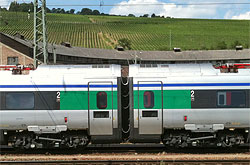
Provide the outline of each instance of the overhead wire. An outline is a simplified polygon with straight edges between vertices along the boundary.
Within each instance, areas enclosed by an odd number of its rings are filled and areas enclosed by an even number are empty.
[[[147,6],[167,6],[175,8],[175,7],[184,6],[188,6],[192,8],[206,8],[211,6],[212,7],[216,6],[217,8],[236,9],[249,9],[249,7],[243,7],[243,5],[247,6],[250,5],[250,2],[210,2],[192,3],[142,3],[126,4],[122,3],[112,4],[104,4],[104,1],[102,0],[98,0],[99,2],[96,1],[97,4],[80,4],[82,3],[74,4],[57,4],[47,3],[47,5],[45,6],[52,7],[100,7],[101,10],[104,7],[120,7]],[[33,1],[22,0],[19,0],[23,2],[24,3],[28,3]],[[236,6],[237,4],[238,6],[238,7],[230,7],[230,5]],[[8,3],[8,5],[10,1],[14,1],[13,0],[9,0]],[[0,1],[5,2],[7,1],[0,0]],[[239,5],[240,5],[241,5],[240,8]]]
[[[91,6],[95,7],[104,6],[163,6],[161,5],[166,6],[164,5],[171,6],[202,6],[225,5],[250,5],[250,2],[242,3],[221,3],[211,3],[208,2],[204,3],[143,3],[127,4],[103,4],[105,3],[97,4],[59,4],[61,5],[55,4],[47,4],[47,6]]]
[[[126,4],[122,3],[116,4],[104,4],[102,0],[101,2],[103,3],[93,4],[53,4],[47,3],[47,6],[93,6],[97,7],[102,6],[146,6],[159,6],[163,5],[172,6],[202,6],[225,5],[250,5],[250,2],[211,2],[193,3],[140,3]],[[22,0],[23,3],[33,2],[32,1],[28,1]],[[14,0],[9,0],[8,3],[11,1],[13,1]],[[7,2],[3,0],[1,1],[3,2]]]

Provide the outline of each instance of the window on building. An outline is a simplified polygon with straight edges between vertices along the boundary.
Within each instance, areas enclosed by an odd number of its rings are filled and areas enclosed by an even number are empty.
[[[217,92],[217,106],[220,107],[227,107],[236,108],[245,107],[246,105],[246,95],[244,91],[221,91]]]
[[[101,112],[95,111],[94,114],[94,118],[109,118],[109,111],[99,111]]]
[[[32,93],[26,92],[28,93],[7,93],[6,96],[6,109],[18,109],[22,110],[29,109],[34,109],[35,102],[35,98],[33,93]]]
[[[7,65],[15,65],[19,64],[18,59],[18,57],[8,57],[7,60]]]
[[[102,91],[103,92],[98,92],[97,95],[97,107],[100,109],[106,109],[107,107],[107,93]]]
[[[145,91],[144,94],[144,107],[147,108],[153,108],[154,106],[154,93],[151,91]]]

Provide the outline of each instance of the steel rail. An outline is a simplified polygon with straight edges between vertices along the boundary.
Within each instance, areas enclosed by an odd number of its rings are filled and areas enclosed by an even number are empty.
[[[250,3],[248,2],[237,3],[219,2],[211,2],[209,3],[145,3],[127,4],[95,4],[59,4],[61,5],[55,4],[47,4],[47,6],[98,6],[96,7],[101,6],[207,6],[224,5],[249,5]]]
[[[179,163],[177,164],[184,163],[182,164],[191,163],[207,163],[218,164],[216,163],[225,164],[235,164],[240,163],[238,164],[246,163],[250,163],[250,159],[248,160],[234,160],[236,159],[228,160],[186,160],[162,160],[158,159],[160,160],[57,160],[39,161],[0,161],[0,164],[56,164],[60,163],[75,164],[95,164],[99,163],[104,164],[118,164],[116,163],[123,164],[142,163]]]

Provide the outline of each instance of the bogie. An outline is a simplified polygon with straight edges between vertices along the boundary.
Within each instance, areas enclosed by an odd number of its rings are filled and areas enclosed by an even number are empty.
[[[165,134],[164,134],[162,139],[163,143],[167,148],[172,147],[176,148],[195,147],[236,147],[241,145],[242,144],[247,143],[247,139],[243,137],[245,137],[245,135],[244,130],[229,131],[229,130],[210,133],[193,132],[182,130],[165,130]]]
[[[87,146],[90,140],[90,139],[87,134],[86,131],[74,131],[66,132],[59,134],[36,134],[29,132],[25,131],[21,131],[23,132],[9,132],[9,136],[8,141],[9,145],[15,148],[28,149],[32,149],[53,148],[83,148]]]

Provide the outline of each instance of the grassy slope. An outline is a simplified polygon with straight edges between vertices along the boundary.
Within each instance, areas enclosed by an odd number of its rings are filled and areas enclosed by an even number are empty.
[[[63,14],[47,14],[48,30],[48,38],[49,42],[59,44],[64,41],[68,41],[74,46],[79,46],[91,48],[104,48],[109,49],[115,46],[117,42],[120,38],[129,38],[132,42],[132,49],[139,50],[170,50],[170,30],[171,32],[171,37],[172,47],[180,47],[184,50],[201,49],[216,49],[218,42],[225,41],[229,48],[237,39],[245,47],[249,47],[250,39],[250,21],[228,20],[212,20],[190,19],[143,18],[124,17],[112,16],[87,16]],[[28,13],[2,12],[0,14],[0,31],[13,35],[17,32],[22,33],[27,39],[32,39],[33,35],[33,16],[29,20],[27,14]]]

